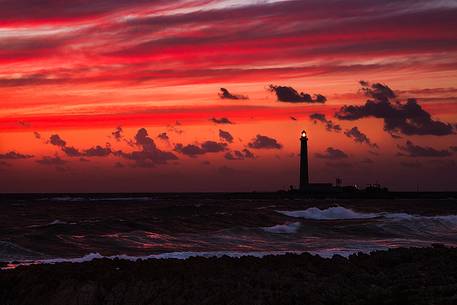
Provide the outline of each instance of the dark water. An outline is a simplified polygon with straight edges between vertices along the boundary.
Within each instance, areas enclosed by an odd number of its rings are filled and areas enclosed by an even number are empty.
[[[391,199],[373,200],[323,200],[283,198],[275,196],[247,196],[223,194],[177,195],[149,195],[131,197],[127,195],[107,196],[68,196],[44,195],[27,198],[3,198],[0,205],[0,262],[49,262],[66,260],[79,261],[104,256],[121,256],[125,258],[148,257],[170,257],[183,258],[195,255],[262,255],[270,253],[299,252],[306,251],[326,256],[338,253],[343,255],[361,251],[366,252],[400,246],[426,246],[436,242],[457,247],[457,203],[456,199],[438,200],[395,200]]]

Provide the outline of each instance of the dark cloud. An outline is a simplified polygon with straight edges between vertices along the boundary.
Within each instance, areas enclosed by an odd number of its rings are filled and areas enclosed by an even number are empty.
[[[384,101],[386,102],[396,97],[396,95],[391,88],[384,84],[379,83],[375,83],[371,84],[369,82],[365,81],[361,81],[359,82],[362,87],[361,91],[363,92],[365,96],[372,98],[379,101]]]
[[[451,146],[450,149],[451,151],[456,152],[457,152],[457,146]]]
[[[324,95],[318,94],[314,95],[314,98],[309,94],[301,92],[301,93],[297,92],[294,88],[286,86],[269,85],[268,90],[275,93],[279,102],[298,103],[325,103],[327,99]]]
[[[205,153],[213,153],[220,152],[225,150],[227,145],[226,143],[220,143],[213,141],[205,141],[205,142],[201,144],[201,148],[203,149]]]
[[[191,157],[194,157],[198,155],[201,155],[205,153],[202,148],[196,145],[192,144],[184,145],[180,143],[179,143],[175,145],[175,151]]]
[[[224,140],[229,143],[232,143],[234,139],[232,135],[227,131],[226,131],[219,129],[219,136],[221,140]]]
[[[213,141],[205,141],[200,145],[196,145],[192,144],[184,145],[179,143],[175,145],[175,151],[181,153],[190,157],[195,157],[198,155],[202,155],[208,153],[215,153],[225,151],[226,149],[227,144],[225,143],[220,143]]]
[[[220,88],[220,91],[222,91],[218,94],[221,99],[225,99],[240,100],[244,100],[248,99],[248,97],[243,95],[233,94],[229,92],[226,88]]]
[[[115,131],[112,132],[112,135],[116,141],[120,142],[123,136],[123,131],[122,126],[121,128],[120,126],[116,128]]]
[[[180,129],[177,127],[176,126],[181,126],[182,124],[178,121],[177,120],[175,125],[175,126],[174,126],[170,125],[167,126],[167,130],[170,132],[172,132],[178,134],[182,134],[184,131],[181,129]]]
[[[41,134],[40,133],[35,131],[34,134],[35,138],[37,139],[41,139]]]
[[[52,156],[43,156],[42,159],[38,160],[36,160],[36,162],[42,165],[48,165],[59,166],[63,165],[67,163],[67,161],[62,159],[58,156],[50,157]]]
[[[65,141],[57,134],[53,134],[55,135],[51,135],[49,141],[51,144],[57,146],[62,147],[66,146],[66,141]]]
[[[372,143],[370,139],[363,133],[357,128],[359,127],[353,127],[352,129],[348,130],[347,130],[343,133],[348,137],[352,139],[356,142],[359,143],[363,143],[367,144],[372,147],[378,147],[378,145],[374,143]]]
[[[342,129],[340,125],[336,124],[332,121],[327,119],[325,115],[320,113],[314,113],[310,115],[310,118],[315,122],[313,123],[321,122],[325,124],[327,131],[329,131],[340,132]]]
[[[247,145],[251,148],[258,149],[282,149],[282,144],[278,143],[276,139],[266,136],[258,134],[255,139],[254,139]]]
[[[110,147],[103,147],[99,145],[95,145],[97,146],[88,149],[84,151],[84,156],[89,157],[102,157],[107,156],[112,153],[112,152]]]
[[[417,157],[446,157],[451,156],[451,152],[447,149],[443,150],[438,150],[431,147],[424,147],[417,145],[413,144],[411,141],[407,141],[405,145],[406,146],[398,145],[398,148],[402,151],[398,154],[402,156]]]
[[[23,154],[19,153],[15,151],[11,151],[3,154],[0,154],[0,160],[10,160],[27,159],[35,157],[33,155]]]
[[[62,146],[64,147],[61,147],[62,151],[68,156],[73,157],[79,157],[83,155],[79,150],[73,147],[66,146]]]
[[[110,155],[112,152],[111,148],[108,145],[105,147],[98,145],[82,151],[72,146],[67,146],[66,141],[61,138],[58,134],[55,134],[50,137],[49,143],[57,146],[61,148],[62,152],[66,155],[70,157],[104,157]]]
[[[297,118],[293,116],[290,116],[290,119],[296,121],[297,121]]]
[[[31,124],[29,122],[23,121],[19,121],[16,123],[21,126],[27,128],[31,127]]]
[[[348,155],[344,152],[342,150],[331,147],[328,147],[324,153],[317,153],[314,155],[318,158],[325,159],[330,159],[334,160],[339,159],[344,159],[348,158]]]
[[[236,150],[232,152],[227,152],[224,156],[225,159],[230,160],[240,160],[251,159],[255,158],[254,154],[250,151],[247,149],[243,149],[242,151]]]
[[[168,141],[169,139],[169,137],[166,132],[161,132],[163,133],[160,133],[157,137],[162,140],[164,141]]]
[[[232,122],[227,118],[225,117],[217,118],[214,117],[209,120],[217,124],[233,124],[233,122]]]
[[[158,148],[152,138],[150,138],[146,129],[141,127],[137,132],[135,136],[133,141],[134,145],[142,147],[140,151],[127,152],[119,151],[114,152],[114,155],[130,160],[135,161],[135,165],[139,167],[153,167],[158,164],[165,164],[169,161],[178,159],[176,155],[171,152],[163,151]],[[102,148],[95,150],[100,153],[107,152],[103,150],[103,147],[99,147]],[[104,148],[109,150],[109,147]]]
[[[365,104],[360,106],[356,105],[344,105],[335,115],[338,119],[345,120],[356,120],[368,117],[380,118],[384,120],[384,130],[394,135],[400,133],[406,135],[432,135],[441,136],[453,134],[453,125],[432,119],[430,114],[421,107],[415,99],[408,99],[406,103],[394,102],[391,101],[395,96],[394,92],[387,86],[377,83],[371,85],[366,82],[361,82],[363,93],[372,99],[367,100]]]

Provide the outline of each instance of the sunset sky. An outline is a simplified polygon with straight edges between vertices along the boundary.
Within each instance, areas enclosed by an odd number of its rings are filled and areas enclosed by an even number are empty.
[[[298,184],[299,138],[302,128],[307,131],[309,138],[310,178],[311,182],[333,182],[339,176],[345,185],[379,183],[393,190],[457,190],[457,1],[291,0],[91,0],[66,1],[54,0],[0,0],[0,192],[71,192],[274,191]]]

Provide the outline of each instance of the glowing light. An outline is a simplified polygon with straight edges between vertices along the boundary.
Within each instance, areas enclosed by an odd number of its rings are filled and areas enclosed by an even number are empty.
[[[301,138],[306,138],[307,136],[306,132],[304,129],[301,133]]]

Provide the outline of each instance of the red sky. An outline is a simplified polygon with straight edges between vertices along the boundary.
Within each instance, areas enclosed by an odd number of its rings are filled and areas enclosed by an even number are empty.
[[[237,1],[187,0],[149,1],[145,0],[43,1],[7,0],[0,3],[0,192],[236,191],[275,190],[298,184],[298,136],[304,128],[309,133],[310,175],[313,182],[333,182],[337,176],[346,184],[380,183],[397,190],[457,190],[457,5],[455,1],[373,1],[369,0],[321,1]]]

